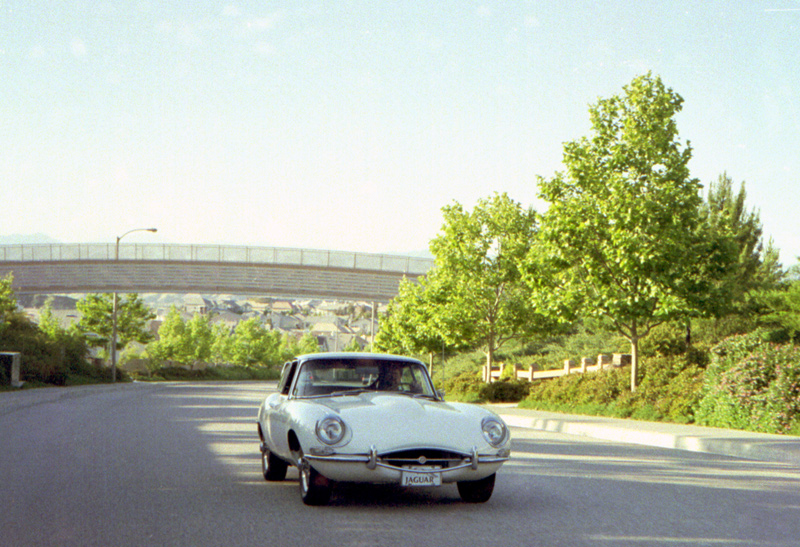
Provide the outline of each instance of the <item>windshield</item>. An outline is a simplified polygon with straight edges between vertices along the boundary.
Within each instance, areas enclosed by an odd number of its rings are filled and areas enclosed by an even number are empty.
[[[435,394],[424,366],[419,363],[393,360],[369,359],[324,359],[308,361],[302,364],[293,394],[299,397],[315,397],[319,396],[353,394],[370,391],[402,393],[435,398]]]

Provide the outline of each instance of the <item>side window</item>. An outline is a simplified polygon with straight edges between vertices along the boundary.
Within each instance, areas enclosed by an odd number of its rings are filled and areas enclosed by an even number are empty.
[[[280,393],[284,395],[288,395],[289,391],[297,366],[297,361],[292,362],[287,362],[284,366],[278,388]]]

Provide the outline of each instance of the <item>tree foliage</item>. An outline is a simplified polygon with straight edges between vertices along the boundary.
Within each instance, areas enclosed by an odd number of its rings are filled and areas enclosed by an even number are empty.
[[[183,364],[191,364],[192,360],[190,356],[192,342],[185,321],[176,307],[172,306],[159,327],[158,334],[158,339],[148,344],[148,353],[153,360],[160,364],[171,362]]]
[[[784,332],[786,341],[800,342],[800,262],[790,269],[788,278],[778,285],[758,292],[753,295],[753,299],[758,306],[761,314],[757,321],[763,326],[776,329]]]
[[[439,350],[444,343],[440,318],[437,311],[442,309],[444,302],[444,294],[440,287],[435,285],[436,279],[431,276],[423,276],[416,282],[405,278],[401,280],[396,297],[391,300],[386,313],[381,320],[381,327],[375,338],[374,346],[379,351],[391,353],[430,353]]]
[[[298,339],[288,333],[284,334],[281,346],[281,361],[287,361],[299,355],[315,353],[320,352],[320,347],[317,338],[307,331]]]
[[[15,312],[17,307],[17,303],[13,288],[13,275],[9,273],[4,277],[0,279],[0,332],[5,327],[11,314]]]
[[[698,242],[700,249],[698,253],[703,259],[698,261],[691,278],[693,282],[689,295],[699,315],[718,318],[731,313],[748,313],[746,295],[751,291],[773,289],[783,276],[776,249],[770,243],[764,244],[762,227],[758,212],[754,210],[747,211],[745,186],[743,182],[738,192],[734,192],[732,179],[724,172],[716,182],[709,185],[707,196],[701,206],[701,221]]]
[[[51,340],[57,340],[65,334],[65,329],[60,324],[53,312],[52,303],[52,299],[48,299],[45,306],[40,310],[38,324],[40,330]]]
[[[664,85],[660,78],[648,74],[634,79],[620,95],[600,100],[589,109],[593,135],[565,144],[563,162],[567,169],[550,179],[539,178],[540,196],[550,204],[542,222],[543,250],[557,290],[542,293],[545,300],[557,299],[579,305],[586,315],[605,315],[630,342],[633,360],[631,389],[637,388],[638,342],[657,324],[690,313],[692,308],[686,283],[697,264],[700,194],[698,181],[690,176],[688,165],[692,147],[680,143],[675,117],[682,107],[683,99]]]
[[[193,367],[199,364],[222,363],[246,366],[266,366],[278,364],[294,355],[301,353],[310,353],[320,350],[316,339],[309,335],[295,341],[287,336],[282,336],[276,331],[267,330],[258,318],[254,317],[239,323],[233,332],[222,323],[212,325],[210,316],[203,314],[194,314],[188,321],[184,319],[179,310],[173,306],[159,329],[159,339],[148,346],[148,353],[159,365],[168,362]]]
[[[81,313],[81,318],[77,327],[85,334],[91,333],[95,336],[88,338],[90,345],[101,347],[107,346],[111,340],[113,327],[113,297],[109,294],[88,294],[76,303],[76,307]],[[120,348],[125,348],[129,342],[135,341],[144,344],[151,340],[153,336],[147,326],[149,321],[155,318],[155,314],[137,294],[129,294],[118,300],[117,323],[117,331]]]
[[[759,331],[729,338],[712,349],[712,362],[706,372],[702,397],[697,408],[697,422],[702,425],[733,428],[772,433],[800,432],[800,350],[796,346],[776,344],[764,341]]]
[[[276,331],[267,331],[257,317],[253,317],[244,321],[239,322],[234,330],[233,341],[230,347],[232,363],[247,366],[277,364],[281,359],[280,349],[281,345],[281,335]]]
[[[13,279],[10,275],[0,280],[0,347],[5,351],[22,352],[21,375],[23,381],[63,385],[75,376],[99,376],[87,361],[87,347],[83,336],[75,331],[62,328],[53,314],[51,305],[47,304],[42,311],[38,326],[17,308],[17,301],[12,286]]]
[[[488,365],[493,365],[495,352],[511,339],[532,336],[550,328],[547,319],[532,306],[529,292],[522,281],[521,266],[536,235],[537,227],[536,213],[531,209],[523,207],[505,194],[497,194],[490,198],[479,200],[471,212],[457,202],[443,208],[444,223],[440,233],[429,245],[435,258],[435,268],[416,285],[407,281],[401,284],[398,296],[393,300],[376,345],[383,349],[399,349],[434,352],[443,346],[480,348],[485,352]]]
[[[233,349],[234,340],[231,329],[222,323],[217,323],[212,327],[213,335],[213,340],[211,349],[212,361],[219,364],[224,363],[234,364]]]

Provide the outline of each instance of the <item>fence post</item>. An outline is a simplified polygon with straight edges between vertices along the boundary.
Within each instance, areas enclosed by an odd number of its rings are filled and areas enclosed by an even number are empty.
[[[631,354],[613,354],[612,362],[613,366],[618,367],[626,366],[631,364]]]
[[[611,364],[611,355],[605,354],[599,354],[597,358],[597,362],[599,369],[599,370],[603,370],[606,366]]]

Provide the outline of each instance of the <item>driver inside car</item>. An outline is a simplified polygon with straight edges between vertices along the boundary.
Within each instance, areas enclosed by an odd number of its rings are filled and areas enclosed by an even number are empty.
[[[377,384],[377,389],[381,391],[404,391],[413,393],[417,393],[421,392],[421,388],[414,378],[410,370],[400,366],[390,366],[381,371]],[[406,370],[411,378],[406,378],[405,382],[403,381]]]

